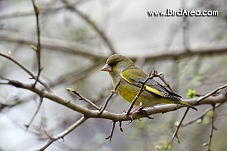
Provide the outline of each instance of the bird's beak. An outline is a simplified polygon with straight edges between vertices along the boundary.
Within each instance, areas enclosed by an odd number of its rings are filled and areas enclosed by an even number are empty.
[[[111,66],[110,66],[107,64],[105,64],[101,69],[101,71],[108,71],[108,72],[112,70]]]

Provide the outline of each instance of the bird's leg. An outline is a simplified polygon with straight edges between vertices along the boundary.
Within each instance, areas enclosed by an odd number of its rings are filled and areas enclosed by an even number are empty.
[[[149,116],[145,110],[143,110],[145,107],[140,106],[137,112],[139,112],[143,114],[143,115],[149,119],[153,119],[153,118]]]
[[[139,112],[145,107],[139,106],[130,111],[129,115],[128,115],[130,119],[130,123],[132,123],[133,119],[133,115],[134,113],[139,111]]]
[[[135,108],[129,113],[141,112],[145,107],[141,106],[139,106]]]
[[[153,118],[149,116],[145,110],[142,110],[146,107],[140,106],[135,108],[131,111],[130,111],[129,115],[128,115],[131,121],[130,120],[130,124],[133,120],[133,114],[137,112],[141,113],[146,117],[150,119],[154,119]]]

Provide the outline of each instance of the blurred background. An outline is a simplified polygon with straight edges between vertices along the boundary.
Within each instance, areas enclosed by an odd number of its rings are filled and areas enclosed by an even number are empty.
[[[100,71],[106,60],[112,53],[120,53],[133,59],[138,66],[148,73],[153,67],[159,72],[163,72],[166,80],[178,95],[179,93],[184,99],[189,89],[195,90],[197,94],[205,94],[227,83],[227,0],[198,0],[194,1],[178,0],[153,1],[147,0],[138,1],[134,0],[115,1],[107,0],[39,0],[37,2],[40,12],[41,42],[41,64],[43,68],[41,76],[50,86],[57,95],[84,106],[88,105],[84,102],[66,92],[65,88],[71,87],[100,106],[102,105],[112,89],[111,77],[106,73]],[[37,107],[39,98],[31,92],[8,86],[0,85],[0,151],[27,151],[34,150],[42,146],[48,139],[44,131],[53,136],[58,134],[66,129],[80,118],[81,114],[53,102],[45,99],[38,114],[28,132],[24,125],[28,124]],[[107,151],[136,151],[140,150],[149,151],[159,151],[166,147],[175,129],[175,123],[180,120],[185,110],[185,108],[164,114],[153,115],[153,120],[143,119],[134,121],[130,124],[124,121],[122,127],[124,131],[120,132],[117,124],[111,144],[106,138],[110,133],[112,125],[111,121],[91,118],[65,137],[65,141],[59,140],[45,150],[50,151],[88,151],[92,150]],[[36,30],[36,22],[31,1],[25,0],[0,0],[0,52],[6,53],[12,56],[31,70],[36,73],[37,67],[36,55],[30,46],[35,45],[37,37]],[[208,143],[211,125],[208,119],[199,124],[195,123],[180,129],[179,133],[180,145],[175,141],[171,150],[178,151],[204,151],[208,149],[203,143]],[[212,151],[221,151],[226,150],[227,116],[226,103],[216,110],[215,126],[218,130],[214,132],[212,144]],[[218,16],[212,17],[149,17],[146,11],[164,11],[168,8],[178,11],[181,7],[190,10],[218,10]],[[0,56],[0,75],[6,78],[13,79],[28,83],[32,82],[29,76],[15,64]],[[116,113],[120,113],[128,108],[130,104],[122,100],[121,96],[114,96],[106,110]],[[190,111],[185,120],[189,121],[211,106],[204,105],[198,107],[198,112]]]

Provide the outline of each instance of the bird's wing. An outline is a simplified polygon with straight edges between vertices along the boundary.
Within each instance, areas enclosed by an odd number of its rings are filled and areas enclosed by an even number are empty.
[[[149,86],[147,87],[154,87],[160,91],[165,96],[163,97],[177,98],[181,98],[181,96],[179,96],[179,95],[172,92],[167,89],[162,85],[153,79],[149,79],[146,84],[147,85]]]
[[[134,85],[140,87],[142,86],[142,82],[144,82],[148,75],[144,73],[141,69],[137,68],[130,68],[128,69],[123,71],[120,75],[123,79],[129,83]],[[180,97],[182,97],[170,91],[163,86],[159,83],[156,81],[152,79],[149,79],[144,86],[145,89],[150,92],[160,96],[169,98],[176,99]]]

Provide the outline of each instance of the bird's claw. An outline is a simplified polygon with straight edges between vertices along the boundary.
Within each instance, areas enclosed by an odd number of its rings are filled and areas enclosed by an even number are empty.
[[[136,108],[130,112],[128,116],[129,116],[130,122],[128,123],[132,123],[133,119],[133,114],[137,112],[140,113],[141,113],[146,117],[149,119],[155,119],[152,117],[150,117],[144,109],[144,107],[138,107],[140,108]]]

